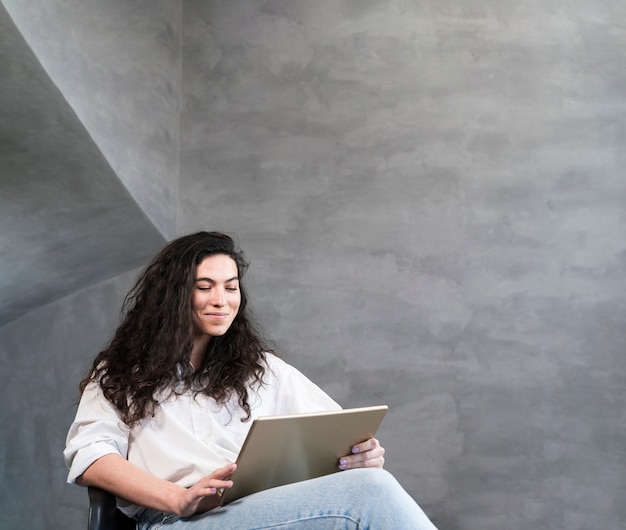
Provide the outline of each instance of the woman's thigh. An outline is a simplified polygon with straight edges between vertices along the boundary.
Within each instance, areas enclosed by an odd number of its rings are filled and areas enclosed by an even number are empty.
[[[284,530],[350,530],[354,529],[399,530],[434,530],[435,528],[419,507],[390,474],[385,471],[376,469],[360,469],[342,472],[257,493],[237,500],[225,506],[191,518],[182,518],[148,511],[140,521],[139,530],[211,530],[218,529],[259,530],[273,528]]]

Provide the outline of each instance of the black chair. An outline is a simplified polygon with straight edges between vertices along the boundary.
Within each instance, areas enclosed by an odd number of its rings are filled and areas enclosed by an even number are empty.
[[[99,488],[89,486],[88,493],[90,502],[88,524],[88,530],[136,530],[136,522],[122,513],[116,506],[116,498],[110,493]]]

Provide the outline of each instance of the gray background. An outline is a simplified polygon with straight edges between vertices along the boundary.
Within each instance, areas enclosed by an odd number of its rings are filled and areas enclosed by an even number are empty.
[[[428,2],[379,0],[253,1],[2,0],[0,13],[0,377],[2,412],[0,527],[11,529],[86,528],[86,491],[66,485],[61,453],[78,397],[76,385],[117,324],[121,301],[141,266],[169,239],[201,228],[235,233],[252,263],[249,280],[255,314],[283,354],[345,406],[386,403],[391,407],[379,434],[387,450],[387,466],[442,530],[620,529],[626,519],[626,177],[626,5],[622,0],[582,1],[445,0]]]

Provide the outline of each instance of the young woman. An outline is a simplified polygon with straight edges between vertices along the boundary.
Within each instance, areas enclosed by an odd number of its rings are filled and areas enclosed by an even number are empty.
[[[273,354],[263,342],[248,315],[247,298],[242,279],[248,264],[229,236],[215,232],[202,232],[180,238],[167,245],[144,270],[124,301],[124,317],[108,347],[97,356],[87,377],[80,384],[82,398],[68,435],[64,456],[69,469],[68,482],[97,486],[116,494],[120,510],[138,520],[140,530],[164,528],[182,530],[275,528],[288,529],[366,528],[377,529],[435,529],[421,509],[384,468],[384,450],[375,438],[361,443],[337,463],[344,472],[264,491],[219,508],[220,490],[231,487],[236,458],[254,417],[338,409],[339,405],[305,376]]]

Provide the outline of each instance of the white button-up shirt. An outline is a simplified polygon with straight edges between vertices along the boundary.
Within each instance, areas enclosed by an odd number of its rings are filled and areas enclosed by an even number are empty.
[[[118,454],[154,476],[188,487],[216,469],[236,460],[254,417],[341,409],[339,405],[300,372],[272,354],[268,354],[264,385],[248,391],[252,415],[250,421],[242,422],[245,413],[238,404],[236,393],[227,405],[218,405],[213,398],[188,392],[180,396],[175,395],[160,403],[155,416],[144,420],[130,429],[121,421],[116,410],[104,397],[98,385],[91,382],[83,393],[75,419],[68,433],[64,457],[69,469],[68,482],[73,483],[94,461],[107,454]],[[142,508],[132,505],[120,506],[129,516],[138,513]]]

